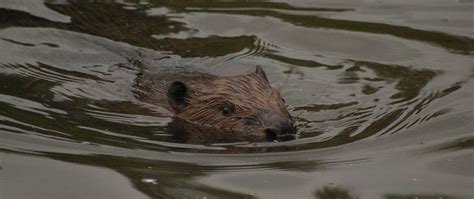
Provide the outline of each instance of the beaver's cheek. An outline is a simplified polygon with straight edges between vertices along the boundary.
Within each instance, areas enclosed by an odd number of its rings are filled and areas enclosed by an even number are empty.
[[[265,133],[265,129],[261,126],[259,125],[257,126],[247,126],[245,130],[246,134],[250,135],[254,137],[258,137],[263,139],[264,141],[266,137]]]
[[[248,136],[246,139],[246,141],[253,142],[266,142],[268,141],[266,137],[265,136],[257,135],[250,135],[252,136]]]
[[[267,141],[267,139],[264,133],[261,132],[263,131],[260,127],[252,126],[253,127],[246,126],[239,131],[235,131],[233,132],[238,132],[236,136],[243,140],[251,142],[263,142]]]

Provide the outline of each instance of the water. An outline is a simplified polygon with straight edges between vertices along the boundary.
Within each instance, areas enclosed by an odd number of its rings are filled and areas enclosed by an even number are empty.
[[[454,1],[331,1],[251,2],[124,1],[0,0],[0,198],[307,198],[473,198],[474,182],[474,123],[474,38],[474,2],[466,0]],[[224,76],[249,73],[258,65],[263,66],[272,85],[279,87],[291,113],[297,121],[300,139],[288,142],[199,144],[175,139],[165,126],[172,120],[165,109],[139,101],[134,97],[133,86],[138,73],[137,64],[146,64],[159,75],[160,71],[186,67]]]

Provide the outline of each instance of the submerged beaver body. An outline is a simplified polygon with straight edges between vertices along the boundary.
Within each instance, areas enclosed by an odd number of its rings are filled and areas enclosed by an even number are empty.
[[[140,100],[166,108],[173,114],[173,119],[169,126],[172,131],[190,134],[200,140],[199,142],[210,142],[208,138],[215,142],[257,141],[280,140],[289,140],[295,137],[296,129],[293,121],[285,106],[285,102],[279,91],[271,86],[263,69],[257,66],[256,71],[245,75],[222,77],[206,74],[196,73],[190,78],[185,74],[160,78],[140,76],[137,82],[137,86],[141,92],[137,95]]]

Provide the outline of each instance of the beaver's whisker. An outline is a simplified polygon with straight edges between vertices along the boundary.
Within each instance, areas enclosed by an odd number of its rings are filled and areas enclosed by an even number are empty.
[[[242,120],[245,120],[253,122],[257,124],[261,124],[261,122],[254,118],[250,117],[241,117]]]
[[[290,74],[288,73],[286,78],[285,79],[283,83],[278,89],[278,91],[280,91],[281,93],[281,91],[287,84],[288,80],[290,76]]]
[[[295,117],[298,118],[306,111],[301,111],[302,112]]]
[[[315,99],[315,101],[319,101],[320,98],[324,95],[327,90],[328,86],[329,87],[329,83],[328,85],[327,84],[323,91],[319,96],[319,97]],[[305,111],[303,111],[295,117],[297,117],[297,118],[301,116]]]

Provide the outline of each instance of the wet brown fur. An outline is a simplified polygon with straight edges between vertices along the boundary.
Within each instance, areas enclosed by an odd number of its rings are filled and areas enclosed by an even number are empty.
[[[188,106],[176,113],[176,117],[186,120],[188,122],[200,125],[209,125],[221,129],[243,131],[264,131],[261,129],[256,129],[249,125],[246,125],[246,122],[251,122],[262,123],[255,114],[271,111],[282,113],[287,116],[290,117],[283,100],[278,90],[270,86],[266,78],[257,73],[252,74],[228,77],[224,77],[206,81],[194,82],[189,82],[190,92],[190,96],[187,100]],[[229,116],[222,115],[219,108],[226,104],[234,107],[234,113]]]
[[[156,104],[161,104],[165,96],[167,103],[167,108],[174,113],[174,120],[179,119],[180,123],[184,122],[191,126],[202,128],[219,130],[222,132],[234,132],[227,134],[237,138],[236,133],[246,138],[242,140],[257,140],[261,141],[264,137],[264,132],[268,125],[260,116],[266,113],[276,113],[291,121],[291,117],[287,110],[283,99],[279,91],[270,85],[265,74],[261,68],[257,68],[257,71],[251,74],[225,77],[211,77],[201,78],[182,82],[186,85],[187,95],[182,103],[176,103],[172,97],[166,95],[165,89],[169,88],[174,81],[162,82],[155,84],[150,94],[142,98],[145,101]],[[229,107],[234,111],[229,115],[223,115],[222,108],[226,106]]]

